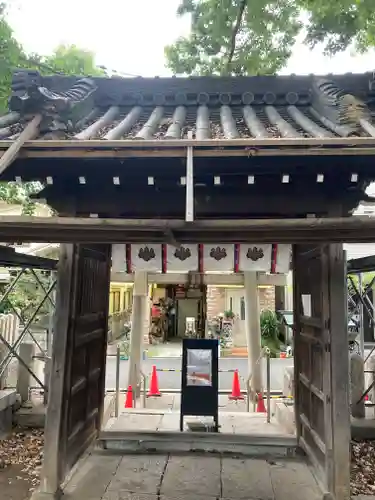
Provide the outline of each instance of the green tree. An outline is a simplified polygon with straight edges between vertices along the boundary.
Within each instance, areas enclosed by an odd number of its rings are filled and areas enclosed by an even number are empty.
[[[103,69],[96,66],[94,53],[89,51],[78,48],[76,45],[59,45],[54,51],[52,55],[41,59],[42,65],[45,65],[47,72],[50,67],[54,72],[58,72],[69,75],[86,76],[102,76],[106,74]]]
[[[365,52],[370,48],[375,47],[375,5],[374,0],[338,0],[329,2],[325,0],[297,0],[298,7],[304,10],[308,13],[308,22],[306,26],[307,34],[306,41],[312,48],[319,43],[323,43],[325,54],[334,54],[344,50],[353,44],[358,51]]]
[[[182,0],[177,12],[178,16],[191,15],[191,32],[189,36],[180,38],[173,44],[164,48],[168,66],[175,74],[206,75],[215,74],[230,75],[274,74],[283,67],[290,56],[295,39],[300,30],[299,13],[294,0],[259,0],[251,2],[244,0]]]
[[[15,38],[12,30],[6,18],[5,4],[0,2],[0,114],[6,111],[8,98],[9,97],[12,75],[13,69],[23,65],[23,58],[22,60],[23,53],[22,48]]]
[[[88,51],[83,50],[74,45],[61,45],[55,49],[51,56],[43,57],[36,54],[26,55],[21,45],[17,42],[12,29],[7,20],[6,11],[6,4],[0,2],[0,116],[7,112],[8,103],[11,87],[12,76],[14,69],[19,68],[38,69],[42,74],[61,73],[70,75],[97,76],[105,74],[103,69],[99,68],[95,65],[94,54]],[[34,214],[35,202],[29,197],[42,189],[42,185],[36,182],[21,184],[0,182],[0,200],[13,204],[21,204],[23,209],[23,214],[30,215]]]

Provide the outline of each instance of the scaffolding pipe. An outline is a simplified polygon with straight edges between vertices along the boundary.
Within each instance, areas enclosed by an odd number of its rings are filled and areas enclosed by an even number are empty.
[[[3,296],[0,301],[0,305],[5,301],[8,296],[13,290],[20,279],[24,273],[26,269],[22,269],[16,278],[8,288],[4,295]],[[30,336],[40,351],[44,354],[45,352],[35,338],[31,331],[29,329],[27,330]],[[10,302],[10,307],[13,312],[22,323],[24,320],[14,306]],[[7,357],[3,359],[6,361]],[[46,293],[45,289],[44,292]]]
[[[45,352],[38,342],[35,338],[32,332],[27,327],[27,332],[30,336],[33,341],[36,345],[41,353],[45,354]],[[10,305],[11,309],[13,312],[22,323],[24,322],[24,320],[12,304],[10,302]]]
[[[0,300],[0,305],[2,305],[9,295],[13,290],[23,274],[24,274],[25,270],[26,269],[22,269],[21,271],[9,287],[8,287],[6,291]]]
[[[270,356],[270,351],[271,350],[267,349],[266,354],[266,377],[267,397],[267,423],[270,423],[271,415],[271,398],[270,394],[271,390],[270,384],[271,384],[270,380],[271,372],[270,374],[271,369]]]
[[[116,354],[116,384],[115,411],[115,417],[118,418],[119,414],[119,406],[120,386],[120,362],[121,358],[120,353],[120,347],[121,346],[117,345]]]
[[[56,282],[55,280],[48,290],[47,293],[34,312],[24,327],[19,337],[16,341],[12,347],[12,349],[16,350],[22,341],[26,334],[30,325],[39,311],[46,301],[48,296],[54,288]],[[2,376],[9,364],[13,356],[9,355],[0,363],[0,377]]]
[[[34,269],[30,268],[30,270],[36,280],[38,284],[41,288],[44,294],[47,294],[47,290],[44,286],[44,285],[39,278]],[[53,300],[49,295],[48,298],[48,299],[53,308],[54,306],[55,308],[55,304]]]
[[[0,339],[9,350],[18,360],[26,369],[29,373],[44,390],[46,390],[44,385],[35,374],[24,361],[19,355],[16,351],[14,347],[10,345],[0,332]]]
[[[362,300],[360,300],[359,309],[359,316],[360,320],[359,331],[359,340],[361,355],[364,359],[364,309]],[[359,291],[362,298],[363,281],[362,277],[362,273],[359,273],[358,276]]]

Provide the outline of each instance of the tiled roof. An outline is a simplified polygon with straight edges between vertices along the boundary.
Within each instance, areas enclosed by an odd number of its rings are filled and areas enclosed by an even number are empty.
[[[234,78],[155,79],[153,84],[152,79],[83,79],[79,80],[65,79],[65,90],[58,77],[43,79],[37,74],[21,72],[15,74],[13,81],[13,93],[10,102],[10,113],[0,118],[0,139],[16,139],[31,115],[41,111],[44,117],[40,130],[40,139],[64,139],[68,138],[80,140],[97,139],[137,139],[142,140],[187,138],[190,132],[195,139],[282,138],[316,137],[321,138],[359,136],[375,137],[375,128],[372,123],[371,98],[372,88],[364,89],[365,75],[358,75],[358,86],[352,74],[348,91],[328,77],[294,77],[272,77]]]

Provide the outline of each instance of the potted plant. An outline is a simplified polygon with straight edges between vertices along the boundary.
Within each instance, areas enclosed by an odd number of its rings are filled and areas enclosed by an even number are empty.
[[[235,316],[233,312],[230,310],[226,310],[228,311],[224,311],[224,318],[227,320],[233,320]]]
[[[275,312],[270,310],[263,310],[260,316],[261,338],[262,347],[268,347],[271,353],[271,357],[276,357],[280,350],[280,340],[279,338],[280,322]]]

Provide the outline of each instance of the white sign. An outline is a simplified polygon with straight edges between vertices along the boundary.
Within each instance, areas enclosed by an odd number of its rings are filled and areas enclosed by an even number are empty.
[[[270,272],[271,270],[272,244],[241,244],[239,251],[239,271],[257,271]]]
[[[132,271],[139,271],[162,272],[162,245],[149,243],[150,244],[131,244],[131,265]]]
[[[171,245],[167,245],[166,254],[166,272],[181,272],[198,271],[198,245],[184,245],[177,247]]]
[[[203,272],[223,272],[234,271],[234,245],[226,244],[222,245],[212,244],[205,244],[203,247]]]

